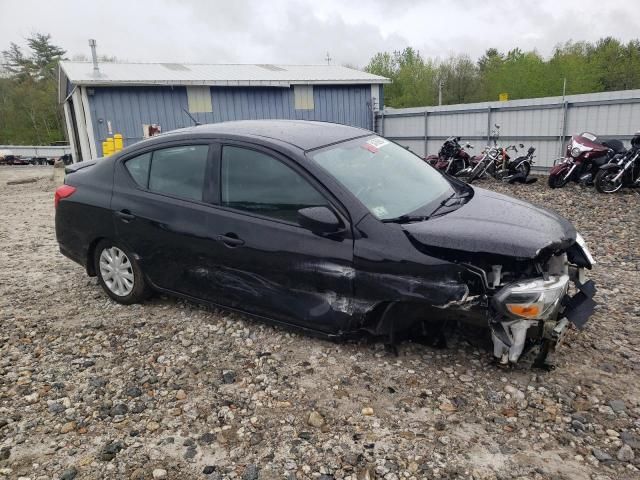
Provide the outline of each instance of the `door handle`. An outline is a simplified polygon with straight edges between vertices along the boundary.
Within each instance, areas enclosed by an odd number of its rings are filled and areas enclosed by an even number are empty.
[[[245,242],[236,235],[231,233],[224,235],[217,235],[215,239],[225,244],[225,245],[229,247],[236,247],[244,245]]]
[[[120,210],[122,211],[118,211],[114,212],[115,216],[119,218],[124,222],[127,223],[134,219],[135,215],[131,214],[131,212],[127,210]]]

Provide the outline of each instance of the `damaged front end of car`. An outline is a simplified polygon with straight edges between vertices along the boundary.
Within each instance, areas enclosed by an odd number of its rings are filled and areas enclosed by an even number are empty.
[[[575,242],[566,250],[540,252],[533,263],[536,274],[519,275],[515,272],[503,272],[501,264],[495,264],[483,277],[494,356],[499,363],[504,365],[516,363],[527,349],[536,349],[538,353],[534,364],[541,367],[548,366],[547,357],[563,340],[571,325],[582,329],[594,311],[596,303],[593,299],[596,291],[594,281],[586,279],[586,270],[591,269],[595,262],[579,233]]]
[[[596,291],[593,281],[587,279],[586,271],[591,269],[595,262],[582,237],[568,221],[553,212],[495,193],[476,189],[476,198],[466,206],[448,215],[445,219],[407,225],[403,228],[415,248],[432,257],[439,258],[465,268],[470,298],[474,298],[476,309],[486,315],[493,345],[493,353],[498,363],[507,365],[518,362],[525,353],[533,349],[539,351],[535,364],[543,366],[548,356],[563,340],[571,325],[581,329],[593,313],[596,305],[593,299]]]

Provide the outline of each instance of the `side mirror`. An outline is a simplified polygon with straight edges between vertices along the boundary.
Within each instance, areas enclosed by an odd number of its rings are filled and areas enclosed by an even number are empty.
[[[495,127],[496,129],[500,129],[500,124],[497,124],[496,122]]]
[[[520,148],[524,148],[525,145],[522,143],[520,143],[519,146]]]
[[[297,220],[300,226],[318,234],[326,234],[335,233],[339,231],[341,227],[341,223],[337,216],[328,208],[324,206],[319,206],[317,207],[309,207],[298,210],[297,215]]]

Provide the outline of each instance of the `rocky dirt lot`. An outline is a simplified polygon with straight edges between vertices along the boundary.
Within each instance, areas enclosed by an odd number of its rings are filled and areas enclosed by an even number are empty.
[[[0,478],[154,479],[374,479],[463,478],[486,479],[640,479],[640,197],[635,192],[606,196],[576,187],[551,192],[543,182],[525,187],[487,183],[483,185],[555,209],[573,221],[585,237],[599,263],[592,274],[598,284],[600,308],[584,332],[572,332],[557,358],[558,369],[549,373],[521,368],[502,370],[493,365],[487,343],[454,338],[444,351],[405,342],[397,358],[375,343],[338,344],[303,336],[229,313],[157,296],[142,305],[127,307],[112,302],[82,268],[60,255],[55,239],[51,167],[0,167]],[[35,176],[43,177],[35,183],[7,186],[7,180]]]

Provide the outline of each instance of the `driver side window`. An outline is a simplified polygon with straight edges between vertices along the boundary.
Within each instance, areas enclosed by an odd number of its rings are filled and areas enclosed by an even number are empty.
[[[302,208],[329,205],[323,196],[300,175],[285,164],[270,156],[260,152],[240,147],[230,146],[224,146],[222,152],[221,205],[295,223],[297,216],[297,211]]]

